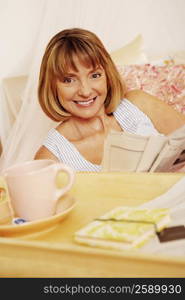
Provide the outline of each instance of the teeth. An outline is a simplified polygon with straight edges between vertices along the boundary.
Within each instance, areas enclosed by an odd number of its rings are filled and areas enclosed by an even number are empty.
[[[86,106],[93,102],[95,99],[94,97],[93,99],[86,101],[76,101],[78,104]]]

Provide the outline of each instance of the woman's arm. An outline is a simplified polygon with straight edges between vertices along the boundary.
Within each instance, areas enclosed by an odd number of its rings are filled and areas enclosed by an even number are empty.
[[[36,160],[39,159],[51,159],[55,161],[59,162],[58,158],[53,154],[44,146],[42,146],[37,152],[35,155],[34,159]]]
[[[153,123],[156,129],[161,133],[165,134],[169,134],[178,128],[184,125],[185,125],[185,115],[177,111],[169,105],[156,97],[149,94],[143,91],[139,90],[133,90],[128,92],[125,96],[125,98],[132,102],[135,105],[149,117]]]

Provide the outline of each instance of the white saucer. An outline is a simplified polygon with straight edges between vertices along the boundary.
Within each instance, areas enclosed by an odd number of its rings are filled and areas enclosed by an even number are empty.
[[[73,209],[77,203],[76,199],[74,197],[70,196],[66,196],[65,198],[61,198],[58,202],[56,210],[56,214],[50,217],[33,221],[20,224],[6,224],[0,225],[0,236],[9,237],[25,235],[44,230],[48,230],[64,219],[67,215],[68,216]]]

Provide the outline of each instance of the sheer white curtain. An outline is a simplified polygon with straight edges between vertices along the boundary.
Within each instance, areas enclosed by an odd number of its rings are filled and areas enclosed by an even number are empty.
[[[66,1],[56,0],[48,0],[44,1],[42,18],[37,38],[35,41],[35,49],[32,55],[32,61],[30,71],[28,75],[28,81],[24,92],[22,96],[22,104],[20,112],[8,137],[6,142],[3,146],[3,153],[0,160],[0,167],[1,171],[5,168],[17,162],[33,159],[35,153],[42,143],[42,141],[51,127],[56,126],[56,124],[43,114],[38,103],[37,93],[38,77],[41,60],[46,46],[51,37],[56,33],[64,28],[77,27],[82,27],[92,29],[99,28],[99,33],[104,26],[106,32],[107,28],[106,24],[111,25],[103,20],[105,8],[105,3],[107,8],[113,1],[96,1],[92,2],[87,0],[70,0]],[[90,15],[92,11],[94,15]],[[4,109],[5,115],[6,117],[6,113]]]
[[[146,41],[146,47],[159,49],[165,40],[168,48],[177,47],[181,49],[185,48],[184,34],[185,6],[184,0],[139,0],[72,0],[46,0],[42,2],[42,14],[37,36],[34,42],[34,48],[31,59],[31,65],[28,76],[28,81],[22,99],[22,106],[12,129],[3,146],[4,152],[0,160],[0,171],[12,164],[22,161],[28,160],[33,158],[36,151],[40,146],[49,129],[57,124],[48,119],[42,112],[38,103],[37,94],[38,77],[41,60],[46,46],[52,36],[56,33],[66,28],[75,27],[80,27],[88,29],[95,32],[102,40],[107,49],[110,51],[122,46],[133,39],[136,35],[141,33]],[[174,32],[173,28],[175,23],[173,20],[176,17],[178,31]],[[4,114],[3,121],[6,122],[6,117]],[[162,42],[159,44],[159,36]],[[158,26],[159,21],[162,26]]]

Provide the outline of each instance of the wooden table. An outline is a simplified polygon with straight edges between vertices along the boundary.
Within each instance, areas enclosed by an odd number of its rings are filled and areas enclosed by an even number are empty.
[[[0,237],[0,276],[5,277],[104,277],[185,277],[185,257],[176,258],[159,255],[144,254],[133,251],[122,251],[108,250],[79,245],[74,242],[73,236],[75,231],[79,229],[98,216],[119,205],[127,205],[132,206],[139,205],[158,196],[163,193],[181,178],[184,174],[170,173],[77,173],[75,185],[70,193],[76,197],[78,201],[77,205],[69,216],[56,225],[43,231],[30,235],[11,237]]]

